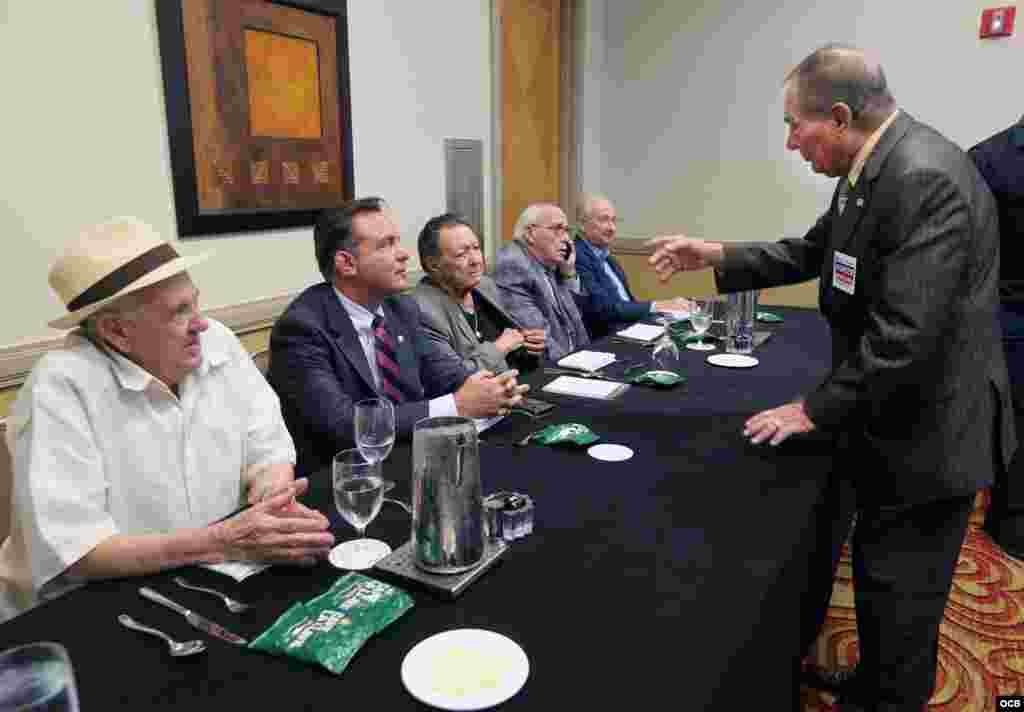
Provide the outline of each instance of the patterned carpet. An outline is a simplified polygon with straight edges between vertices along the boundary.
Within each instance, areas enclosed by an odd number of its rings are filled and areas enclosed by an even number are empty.
[[[1024,563],[1005,555],[981,528],[988,502],[987,493],[980,493],[958,563],[940,634],[939,662],[935,690],[928,706],[929,712],[987,712],[995,709],[995,696],[1001,694],[1024,694]],[[853,667],[858,657],[851,565],[848,548],[844,547],[823,632],[817,642],[816,663],[830,669]],[[832,712],[834,699],[829,693],[804,689],[803,708],[805,712]]]

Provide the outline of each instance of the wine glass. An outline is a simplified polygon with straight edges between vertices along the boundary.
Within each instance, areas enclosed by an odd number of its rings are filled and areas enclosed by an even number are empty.
[[[339,514],[356,529],[359,538],[335,545],[328,558],[335,567],[353,570],[363,570],[371,567],[379,560],[391,552],[391,547],[385,542],[364,537],[365,529],[379,513],[385,492],[393,484],[381,478],[381,463],[368,461],[357,448],[340,451],[333,459],[332,468],[334,501]]]
[[[5,710],[31,711],[78,712],[79,704],[72,664],[66,650],[62,645],[52,642],[38,642],[15,647],[0,653],[0,709]]]
[[[387,399],[373,398],[359,401],[354,405],[354,420],[355,444],[359,451],[368,462],[375,463],[384,461],[392,450],[395,437],[395,416],[393,403]]]
[[[712,321],[716,299],[712,298],[697,298],[692,300],[692,305],[690,317],[690,323],[698,338],[696,342],[686,344],[686,348],[701,351],[715,350],[715,345],[703,342],[703,336],[709,328]]]

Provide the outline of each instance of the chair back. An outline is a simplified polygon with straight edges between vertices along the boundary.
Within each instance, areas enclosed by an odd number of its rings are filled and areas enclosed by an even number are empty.
[[[0,542],[4,541],[9,534],[11,521],[13,472],[12,455],[10,447],[6,419],[0,419]]]
[[[270,349],[263,349],[252,354],[252,358],[254,363],[264,376],[266,376],[270,362]]]

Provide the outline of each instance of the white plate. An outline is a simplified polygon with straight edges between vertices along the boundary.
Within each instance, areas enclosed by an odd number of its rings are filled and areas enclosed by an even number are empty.
[[[401,666],[401,678],[404,685],[413,697],[427,705],[446,710],[480,710],[500,704],[518,692],[525,683],[529,673],[529,663],[525,653],[519,645],[505,636],[491,631],[479,629],[456,629],[433,635],[414,646],[405,657]]]
[[[720,353],[712,355],[707,358],[708,362],[714,365],[735,368],[749,368],[755,366],[759,363],[758,359],[749,355],[730,353]]]
[[[630,459],[633,455],[633,450],[626,446],[615,444],[598,444],[590,447],[586,452],[592,457],[599,460],[613,462],[622,461]]]

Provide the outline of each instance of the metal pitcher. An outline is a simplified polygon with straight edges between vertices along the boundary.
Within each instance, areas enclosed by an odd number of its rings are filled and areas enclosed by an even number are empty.
[[[436,417],[421,420],[414,425],[413,436],[412,511],[412,538],[415,564],[429,573],[448,574],[460,573],[476,566],[484,555],[483,514],[477,431],[473,420],[462,417]]]

